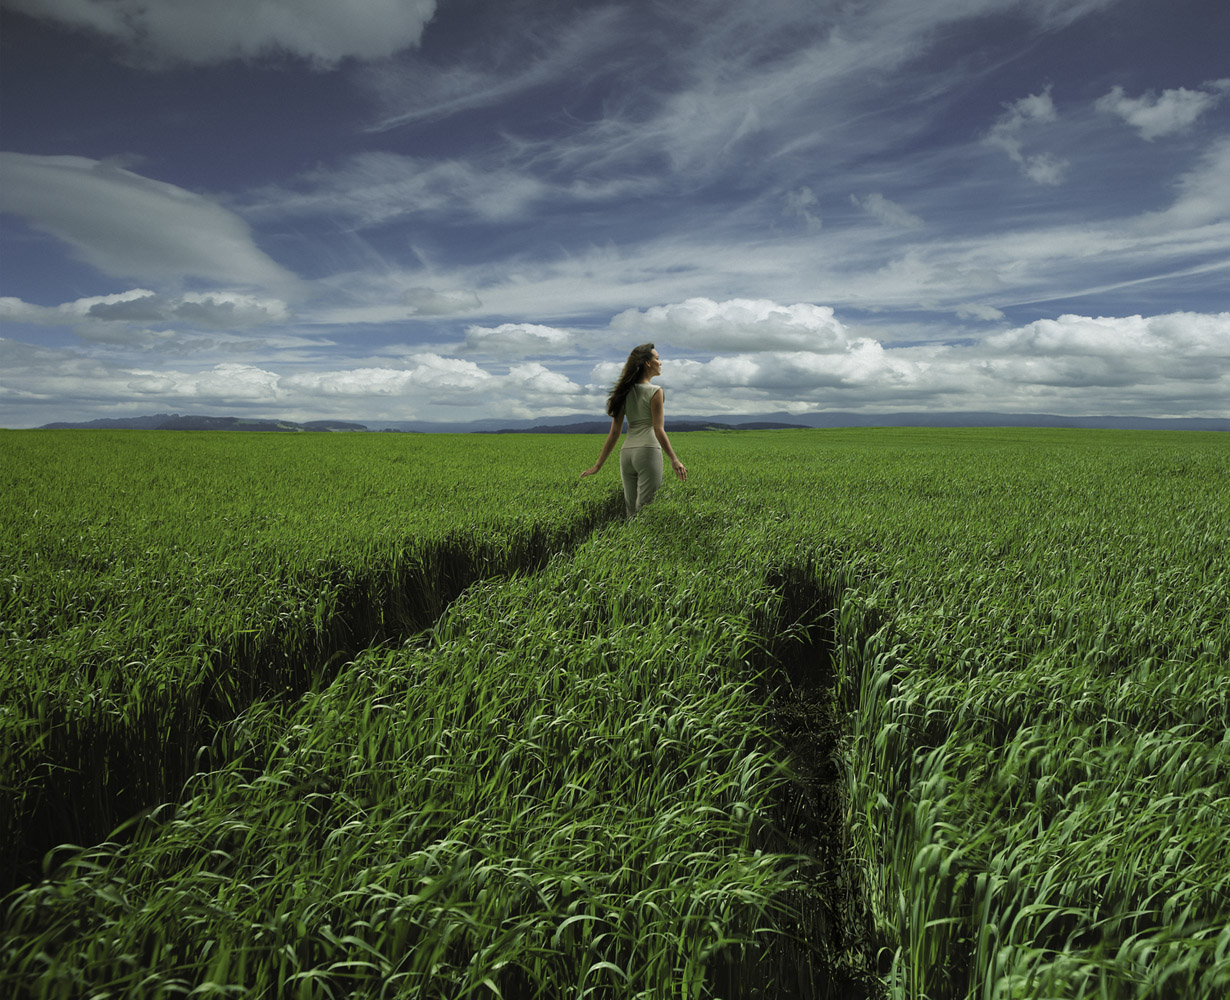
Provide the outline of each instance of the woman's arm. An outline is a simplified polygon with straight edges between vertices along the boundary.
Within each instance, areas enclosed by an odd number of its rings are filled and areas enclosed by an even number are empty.
[[[664,390],[660,386],[651,399],[651,412],[653,431],[660,445],[670,459],[673,470],[681,481],[686,480],[687,471],[675,454],[668,439],[664,426]]]
[[[612,419],[612,424],[597,461],[593,466],[581,473],[579,478],[595,474],[599,471],[614,447],[622,431],[623,415]]]

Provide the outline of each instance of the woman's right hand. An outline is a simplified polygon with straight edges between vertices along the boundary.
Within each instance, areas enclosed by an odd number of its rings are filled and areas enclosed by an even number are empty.
[[[682,481],[686,481],[687,476],[687,472],[686,468],[676,457],[671,460],[672,467],[677,477]]]

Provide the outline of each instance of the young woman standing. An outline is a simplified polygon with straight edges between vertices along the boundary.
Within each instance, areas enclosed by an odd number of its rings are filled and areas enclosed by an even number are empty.
[[[606,409],[613,422],[596,464],[580,474],[580,478],[598,473],[620,437],[625,415],[628,421],[628,435],[621,448],[620,466],[627,516],[631,517],[652,500],[661,484],[663,475],[662,452],[669,457],[673,470],[681,481],[686,480],[687,470],[675,455],[664,428],[664,390],[650,383],[661,371],[661,362],[653,343],[636,346],[629,355],[622,372],[609,394]]]

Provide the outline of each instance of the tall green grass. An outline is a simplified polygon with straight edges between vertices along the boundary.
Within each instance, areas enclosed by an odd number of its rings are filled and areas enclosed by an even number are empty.
[[[203,770],[178,802],[128,829],[124,843],[52,855],[50,878],[7,899],[6,981],[34,995],[179,995],[193,991],[262,995],[749,996],[850,995],[871,962],[886,993],[901,997],[1207,997],[1230,990],[1230,683],[1230,594],[1225,525],[1230,522],[1230,452],[1218,434],[935,430],[692,434],[677,443],[691,472],[630,524],[610,523],[569,553],[528,563],[523,575],[490,563],[436,624],[407,643],[364,620],[376,643],[288,708],[260,699],[217,732]],[[485,523],[427,510],[416,531],[455,522],[458,548],[566,522],[574,540],[598,524],[615,480],[571,484],[594,442],[529,436],[486,439],[488,466],[503,470]],[[342,519],[343,489],[310,491],[295,460],[297,470],[263,506],[298,511],[307,553],[332,552],[335,562],[301,559],[291,540],[260,550],[284,559],[307,590],[363,574],[398,548],[388,498],[370,497],[361,517]],[[416,441],[437,492],[465,479],[431,463],[471,438]],[[277,588],[222,633],[260,626],[283,598]],[[138,516],[112,544],[138,548],[160,528]],[[560,471],[511,501],[533,457]],[[242,467],[240,436],[216,443],[228,474]],[[19,544],[51,552],[57,533],[42,526]],[[53,570],[11,603],[23,608],[56,577]],[[243,545],[231,535],[218,548],[228,566]],[[25,716],[32,740],[47,730]]]
[[[63,857],[52,878],[11,901],[8,964],[12,984],[41,996],[115,995],[170,996],[214,992],[261,996],[701,996],[752,981],[766,995],[825,996],[860,970],[808,937],[818,922],[799,920],[800,866],[774,816],[774,804],[788,779],[760,684],[766,640],[756,625],[780,618],[782,594],[766,581],[767,565],[720,525],[720,507],[705,507],[701,525],[682,521],[664,503],[630,526],[612,525],[538,573],[471,586],[432,628],[401,646],[364,652],[284,721],[256,706],[228,728],[231,763],[194,779],[183,802],[141,822],[128,843]]]
[[[8,572],[0,596],[0,733],[5,749],[0,765],[0,850],[19,859],[0,884],[3,889],[34,874],[41,854],[59,842],[93,843],[134,812],[174,797],[217,725],[259,698],[291,698],[327,680],[342,662],[364,648],[424,628],[471,581],[540,564],[619,511],[618,492],[571,490],[575,462],[537,438],[521,446],[525,469],[513,468],[498,438],[475,436],[447,450],[418,435],[281,435],[94,431],[0,433],[7,513],[0,536]]]

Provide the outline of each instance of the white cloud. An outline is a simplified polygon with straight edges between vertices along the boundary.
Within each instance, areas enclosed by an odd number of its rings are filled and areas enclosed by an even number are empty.
[[[146,289],[134,289],[121,293],[83,298],[51,307],[35,306],[13,297],[0,297],[0,321],[71,329],[81,340],[96,344],[157,349],[165,353],[241,349],[252,346],[244,337],[245,332],[276,326],[279,332],[261,337],[265,347],[290,346],[297,340],[280,331],[291,315],[284,301],[229,291],[162,295]],[[199,331],[207,331],[218,335],[201,336]]]
[[[1072,373],[1073,380],[1095,384],[1096,374],[1080,370],[1091,358],[1098,361],[1100,371],[1115,370],[1133,382],[1153,378],[1204,379],[1217,378],[1230,361],[1230,314],[1175,313],[1157,316],[1093,317],[1065,314],[1053,320],[1045,319],[987,337],[982,343],[989,356],[1044,358]]]
[[[233,285],[292,290],[298,281],[257,247],[245,222],[209,199],[175,186],[149,179],[109,163],[76,156],[40,156],[8,152],[0,153],[0,209],[25,217],[32,225],[68,243],[79,257],[105,275],[143,280],[176,281],[189,276]]]
[[[204,293],[187,293],[181,296],[165,296],[152,293],[141,295],[127,293],[122,297],[112,296],[90,302],[84,313],[85,317],[97,320],[137,323],[171,323],[195,327],[232,330],[286,320],[290,317],[284,301],[231,292],[220,291]],[[72,306],[79,308],[86,300],[80,300]]]
[[[410,381],[413,385],[427,389],[443,389],[451,391],[470,391],[481,388],[494,377],[472,361],[446,357],[431,352],[413,357],[414,366],[411,370]]]
[[[1048,185],[1062,184],[1069,162],[1047,152],[1026,155],[1024,149],[1026,136],[1037,131],[1038,127],[1057,121],[1058,117],[1048,88],[1039,94],[1033,94],[1006,105],[1006,110],[995,123],[985,139],[987,143],[1003,150],[1020,168],[1023,174],[1036,183]]]
[[[305,373],[287,376],[279,380],[280,387],[288,391],[298,391],[310,396],[331,396],[358,397],[400,395],[414,378],[413,370],[382,368],[359,368],[347,370]]]
[[[555,395],[571,396],[583,392],[582,388],[562,374],[550,370],[540,363],[526,363],[512,366],[506,378],[508,383],[539,396],[548,397]]]
[[[840,353],[780,350],[719,355],[706,360],[666,360],[660,383],[668,387],[671,413],[707,414],[846,409],[994,410],[1008,412],[1053,412],[1074,414],[1225,415],[1230,392],[1230,314],[1175,313],[1148,317],[1085,317],[1070,314],[987,335],[956,346],[937,344],[892,349],[870,338],[855,339]],[[619,363],[611,362],[594,367],[592,390],[607,386],[618,375]]]
[[[1066,314],[963,341],[960,345],[886,346],[870,336],[851,340],[840,352],[801,349],[719,352],[698,359],[666,357],[660,383],[668,390],[668,428],[671,414],[730,414],[846,408],[871,412],[898,409],[1106,414],[1226,416],[1230,389],[1230,313],[1172,313],[1153,316],[1095,317]],[[28,415],[28,424],[64,418],[64,400],[102,412],[146,413],[167,410],[283,415],[292,419],[337,418],[446,419],[442,407],[464,419],[481,416],[543,416],[601,409],[601,399],[620,370],[620,360],[594,366],[589,385],[582,387],[565,373],[536,362],[515,363],[505,373],[468,360],[432,353],[412,354],[397,362],[337,368],[300,364],[282,372],[267,364],[229,363],[196,369],[108,364],[73,350],[43,348],[0,338],[0,395],[8,414]]]
[[[705,350],[745,350],[808,349],[813,351],[832,352],[845,350],[849,343],[844,325],[835,319],[832,308],[804,303],[781,305],[770,300],[735,299],[719,302],[706,298],[696,297],[677,304],[652,307],[644,311],[629,309],[612,318],[612,329],[635,331],[643,339],[658,340],[674,346]]]
[[[881,193],[871,193],[862,198],[851,194],[850,199],[851,203],[885,224],[905,228],[916,228],[924,225],[923,220],[900,205],[886,198]]]
[[[1096,110],[1117,115],[1140,132],[1141,137],[1149,141],[1187,129],[1202,115],[1216,106],[1230,91],[1230,78],[1206,83],[1199,91],[1182,88],[1164,90],[1159,96],[1149,92],[1137,98],[1127,97],[1122,86],[1116,86],[1095,103]]]
[[[562,350],[571,345],[572,337],[568,331],[543,325],[526,323],[505,323],[493,328],[473,325],[466,329],[465,344],[468,349],[501,356],[521,356]]]
[[[537,362],[514,364],[505,372],[488,369],[468,360],[431,353],[412,354],[392,363],[333,368],[301,363],[289,366],[230,362],[190,369],[171,365],[121,364],[92,357],[76,349],[45,348],[0,337],[0,400],[5,406],[4,424],[15,426],[61,420],[170,411],[310,419],[449,419],[443,407],[462,418],[491,415],[538,416],[577,412],[592,403],[584,389],[562,373]]]
[[[5,5],[35,17],[100,34],[119,44],[131,61],[151,68],[182,63],[205,65],[240,59],[288,55],[302,58],[318,68],[328,68],[347,58],[380,59],[417,45],[436,8],[435,0],[197,0],[8,0]]]
[[[173,370],[132,369],[126,373],[118,372],[126,394],[154,397],[174,403],[178,401],[207,400],[217,405],[225,405],[233,403],[274,402],[283,398],[284,394],[279,391],[276,373],[251,365],[228,362],[197,373],[185,373]]]

